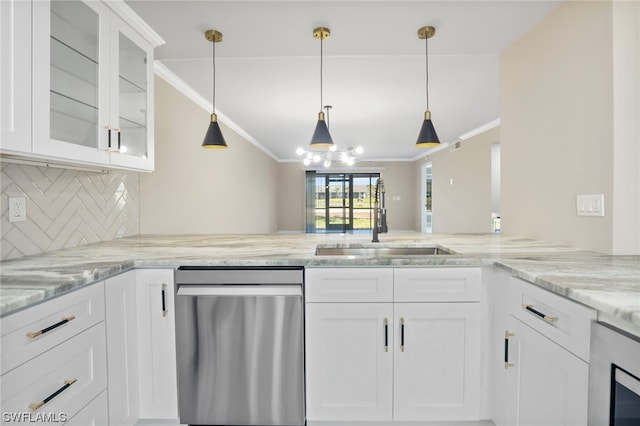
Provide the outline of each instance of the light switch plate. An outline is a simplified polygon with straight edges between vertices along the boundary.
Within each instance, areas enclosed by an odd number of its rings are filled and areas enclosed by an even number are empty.
[[[578,216],[589,216],[604,217],[604,194],[586,194],[584,195],[577,195],[576,210]]]
[[[9,222],[20,222],[26,220],[26,201],[24,197],[9,197]]]

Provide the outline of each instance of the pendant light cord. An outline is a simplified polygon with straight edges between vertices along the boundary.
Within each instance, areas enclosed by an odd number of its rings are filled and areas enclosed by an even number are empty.
[[[425,36],[425,50],[426,74],[425,72],[426,78],[426,85],[425,83],[426,89],[426,100],[427,108],[425,109],[429,110],[429,83],[428,85],[429,77],[428,56],[428,36]]]
[[[213,74],[213,78],[212,99],[213,111],[211,112],[215,113],[215,107],[216,101],[215,103],[216,83],[216,76],[215,55],[215,46],[216,44],[215,39],[212,41],[212,54]],[[215,34],[214,37],[215,38]]]
[[[321,31],[320,40],[320,111],[322,111],[323,107],[323,41],[324,37]]]

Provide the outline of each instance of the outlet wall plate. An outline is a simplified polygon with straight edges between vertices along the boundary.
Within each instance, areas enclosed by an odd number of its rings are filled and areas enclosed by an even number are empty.
[[[26,220],[26,201],[24,197],[9,197],[9,222],[20,222]]]

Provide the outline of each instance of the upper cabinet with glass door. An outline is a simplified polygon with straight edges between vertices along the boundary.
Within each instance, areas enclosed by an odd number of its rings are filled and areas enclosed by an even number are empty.
[[[123,11],[129,13],[130,9],[121,2],[111,2],[53,0],[33,2],[33,79],[34,83],[33,106],[33,154],[45,158],[80,164],[149,171],[153,170],[153,42],[146,39],[120,17]],[[161,40],[148,27],[143,29],[152,34],[154,40]]]

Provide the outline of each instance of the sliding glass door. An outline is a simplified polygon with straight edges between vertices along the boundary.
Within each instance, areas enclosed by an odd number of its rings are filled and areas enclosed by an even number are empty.
[[[373,206],[373,189],[380,174],[321,173],[311,171],[307,173],[307,217],[306,232],[311,233],[366,231],[372,230]]]

